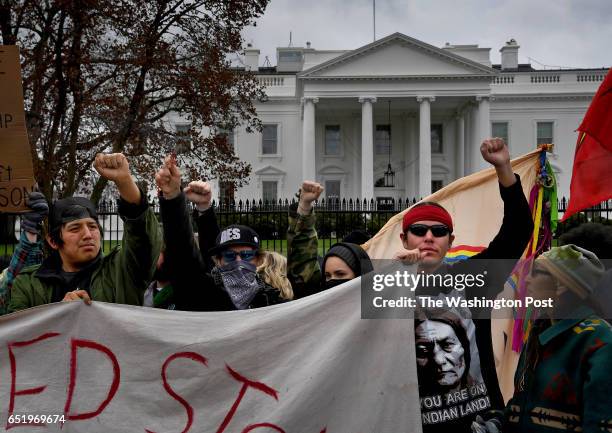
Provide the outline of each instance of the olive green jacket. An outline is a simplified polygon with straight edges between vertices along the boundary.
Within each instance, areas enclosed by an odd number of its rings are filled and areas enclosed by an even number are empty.
[[[157,218],[149,206],[138,216],[134,218],[127,218],[122,214],[122,218],[124,222],[124,231],[122,243],[116,247],[107,255],[100,258],[95,265],[90,281],[89,290],[92,300],[99,301],[135,305],[142,305],[144,293],[153,275],[162,244],[162,238]],[[61,284],[61,279],[49,274],[48,257],[42,265],[36,265],[23,269],[18,277],[14,281],[7,311],[12,312],[50,303],[54,289]],[[40,268],[45,266],[47,261],[47,268],[45,274],[39,273]]]

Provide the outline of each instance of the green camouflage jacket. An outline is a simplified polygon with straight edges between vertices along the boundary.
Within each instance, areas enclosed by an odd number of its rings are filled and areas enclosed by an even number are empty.
[[[287,268],[288,278],[292,285],[294,293],[296,299],[316,293],[321,290],[321,281],[322,275],[317,256],[318,252],[318,239],[315,227],[316,218],[313,209],[309,215],[301,215],[293,210],[289,210],[289,221],[287,235],[287,247],[288,251],[287,260]]]
[[[594,432],[612,432],[612,376],[609,369],[612,364],[612,326],[585,307],[580,307],[575,319],[560,320],[537,335],[531,335],[521,355],[515,377],[515,394],[506,407],[506,425],[503,432],[540,432],[573,431],[585,433]]]

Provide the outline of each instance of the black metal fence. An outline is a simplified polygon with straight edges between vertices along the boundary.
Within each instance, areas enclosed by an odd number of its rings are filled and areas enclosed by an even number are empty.
[[[336,199],[319,201],[315,206],[316,217],[316,227],[319,238],[319,251],[321,255],[336,242],[341,240],[354,231],[362,231],[371,236],[375,233],[394,215],[416,202],[414,198],[401,200],[386,199],[382,200]],[[250,226],[259,233],[264,248],[286,254],[286,234],[288,226],[287,212],[291,206],[297,207],[297,203],[294,199],[275,202],[265,202],[252,200],[220,203],[214,204],[220,227],[232,224],[242,224]],[[101,202],[98,208],[100,222],[103,228],[103,251],[108,251],[121,241],[123,234],[123,224],[118,214],[115,202]],[[557,227],[556,237],[582,222],[591,221],[612,224],[612,199],[584,211]],[[0,256],[12,254],[20,226],[20,216],[4,214],[0,226],[4,226],[5,241],[0,240]],[[560,214],[567,209],[567,200],[563,197],[558,203],[558,210]],[[151,204],[159,216],[159,205]]]
[[[612,200],[608,200],[575,214],[563,223],[558,224],[555,234],[555,238],[559,236],[573,228],[585,222],[596,222],[608,225],[612,225]],[[558,211],[560,215],[567,210],[568,200],[564,197],[558,201]]]

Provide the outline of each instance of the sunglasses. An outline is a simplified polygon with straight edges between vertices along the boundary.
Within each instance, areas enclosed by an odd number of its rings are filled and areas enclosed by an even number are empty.
[[[531,271],[531,276],[535,278],[536,277],[539,275],[547,276],[551,277],[552,275],[551,273],[545,270],[538,268],[533,268]]]
[[[416,236],[422,237],[426,235],[429,230],[434,237],[443,237],[451,233],[448,227],[444,225],[431,225],[431,226],[423,224],[413,224],[408,227],[409,232]]]
[[[246,261],[250,261],[254,259],[257,254],[257,250],[245,250],[238,252],[230,250],[222,251],[222,256],[226,263],[235,261],[238,255],[240,256],[242,260]]]

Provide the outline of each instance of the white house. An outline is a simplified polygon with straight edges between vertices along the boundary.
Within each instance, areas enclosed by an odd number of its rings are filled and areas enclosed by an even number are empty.
[[[247,134],[243,129],[231,133],[237,156],[253,165],[249,185],[234,192],[236,199],[272,199],[293,197],[303,179],[315,179],[324,184],[326,197],[422,197],[460,177],[485,167],[478,148],[483,138],[493,136],[505,137],[513,157],[525,153],[540,143],[555,143],[551,161],[557,175],[560,196],[568,195],[577,128],[593,96],[606,73],[607,69],[553,70],[535,70],[530,65],[518,64],[519,45],[512,39],[501,50],[501,65],[491,65],[489,48],[481,48],[476,45],[448,45],[439,48],[396,32],[365,46],[349,51],[332,51],[293,47],[277,49],[277,66],[260,68],[259,50],[249,47],[244,52],[245,67],[254,72],[266,87],[267,101],[256,104],[258,114],[264,125],[263,132]],[[383,176],[389,166],[394,173],[393,185]],[[231,194],[220,185],[221,195]]]

